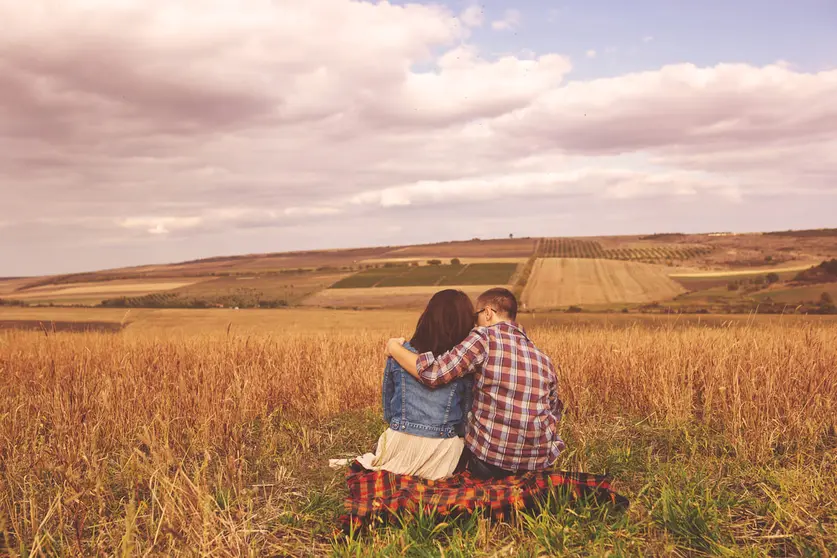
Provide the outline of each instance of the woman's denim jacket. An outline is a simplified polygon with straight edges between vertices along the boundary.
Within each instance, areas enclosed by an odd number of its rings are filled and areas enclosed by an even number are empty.
[[[469,376],[463,377],[435,389],[428,388],[415,379],[392,358],[387,358],[383,381],[382,398],[384,417],[393,430],[424,437],[435,437],[447,438],[464,435],[465,422],[471,409],[472,399],[473,379]],[[418,352],[407,342],[404,346],[412,352]]]

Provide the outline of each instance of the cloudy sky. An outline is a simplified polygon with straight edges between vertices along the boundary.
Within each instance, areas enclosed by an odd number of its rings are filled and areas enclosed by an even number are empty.
[[[699,2],[660,0],[545,0],[424,3],[311,0],[0,0],[0,276],[67,272],[240,253],[412,243],[480,237],[783,229],[837,225],[837,4],[832,0],[706,0]]]

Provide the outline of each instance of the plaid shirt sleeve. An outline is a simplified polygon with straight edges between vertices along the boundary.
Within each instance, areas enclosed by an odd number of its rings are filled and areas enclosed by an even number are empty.
[[[487,356],[488,343],[485,333],[479,329],[474,329],[469,336],[454,348],[438,357],[434,357],[433,352],[427,352],[420,355],[417,361],[417,371],[421,382],[430,387],[438,387],[474,371],[484,362]]]

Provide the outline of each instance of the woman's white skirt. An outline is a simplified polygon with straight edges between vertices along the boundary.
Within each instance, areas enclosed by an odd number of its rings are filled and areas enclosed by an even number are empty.
[[[427,438],[387,429],[380,437],[375,453],[367,453],[355,459],[365,468],[371,470],[386,470],[397,474],[412,475],[431,480],[435,480],[451,476],[458,465],[464,446],[464,439],[460,437],[444,438]]]

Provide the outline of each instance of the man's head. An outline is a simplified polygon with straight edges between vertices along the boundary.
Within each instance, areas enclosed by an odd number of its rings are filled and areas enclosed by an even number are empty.
[[[518,306],[516,298],[508,289],[502,288],[493,288],[484,292],[478,297],[476,307],[476,317],[477,325],[482,327],[494,325],[501,322],[508,321],[515,321],[517,314]]]

